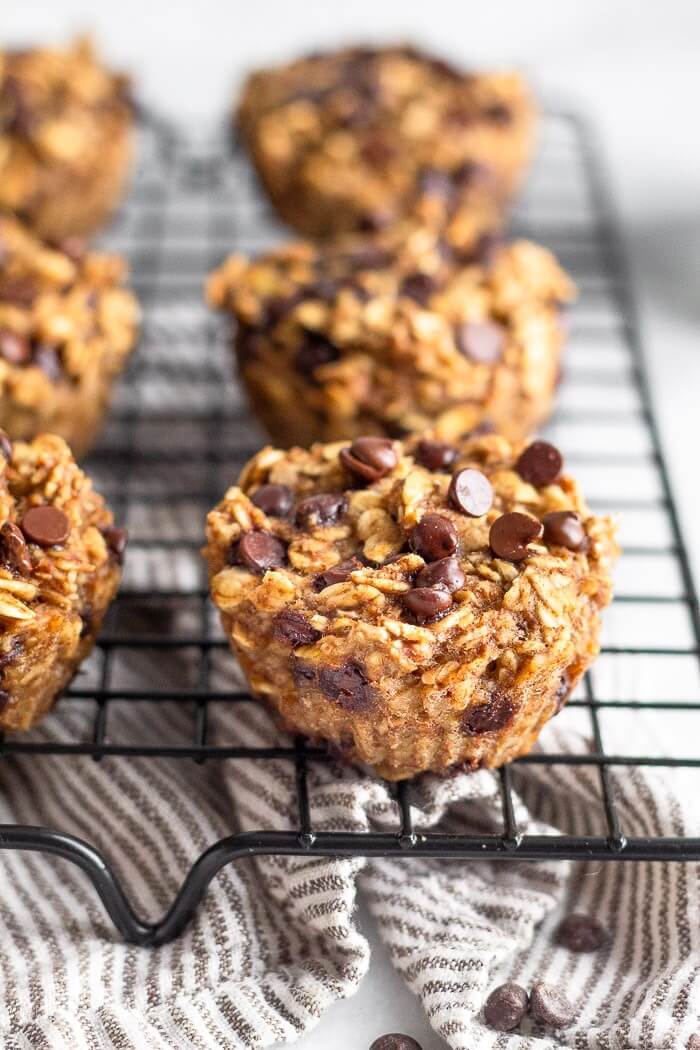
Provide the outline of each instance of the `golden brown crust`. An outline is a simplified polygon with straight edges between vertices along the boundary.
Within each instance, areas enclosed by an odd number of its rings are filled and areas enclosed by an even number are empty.
[[[89,41],[79,39],[67,48],[0,52],[0,205],[22,215],[40,235],[55,239],[92,232],[103,224],[123,194],[130,167],[132,151],[132,111],[127,96],[128,81],[99,65]]]
[[[283,446],[333,440],[368,433],[398,435],[432,427],[448,441],[487,421],[514,439],[532,432],[548,416],[559,373],[559,359],[564,333],[560,307],[574,297],[574,286],[548,250],[522,240],[477,256],[457,254],[445,239],[409,221],[371,238],[351,237],[320,247],[309,242],[286,245],[251,262],[234,255],[208,280],[209,303],[232,313],[238,323],[236,347],[240,373],[257,412],[276,443]]]
[[[9,460],[0,454],[0,521],[0,701],[0,727],[10,730],[27,729],[47,712],[91,648],[105,613],[117,589],[121,574],[119,554],[110,531],[112,516],[86,476],[75,463],[67,445],[61,438],[44,434],[30,443],[14,442]],[[67,519],[67,538],[56,546],[31,541],[38,535],[26,523],[29,509],[41,506],[55,508]],[[10,522],[16,537],[9,543],[5,535]]]
[[[100,427],[110,399],[112,385],[135,345],[139,316],[138,305],[132,293],[122,286],[126,266],[119,256],[87,251],[74,239],[57,249],[40,240],[12,217],[0,214],[0,424],[12,438],[29,438],[48,430],[67,439],[77,456],[87,451]]]
[[[235,121],[273,205],[287,222],[309,236],[325,236],[365,228],[373,229],[409,214],[431,221],[476,221],[486,230],[502,224],[504,203],[521,180],[531,154],[536,126],[536,107],[525,82],[516,72],[466,74],[433,57],[408,47],[352,48],[310,56],[280,67],[253,73],[244,87]]]
[[[209,515],[205,553],[209,566],[212,596],[254,694],[270,702],[290,729],[330,742],[389,779],[402,779],[426,770],[441,771],[458,764],[495,766],[529,750],[543,725],[558,709],[598,651],[599,610],[611,600],[611,567],[617,552],[612,521],[591,515],[574,480],[565,474],[536,487],[519,472],[535,477],[519,457],[524,448],[500,436],[488,435],[461,441],[450,456],[452,464],[434,469],[422,465],[436,455],[416,438],[384,443],[368,457],[383,476],[367,482],[367,467],[345,443],[282,451],[266,447],[245,466],[239,483]],[[493,523],[512,513],[525,515],[537,534],[546,523],[545,539],[534,538],[521,560],[496,556]],[[475,517],[465,512],[449,493],[452,477],[466,469],[478,471],[489,509]],[[435,514],[456,548],[450,562],[451,585],[430,582],[444,537],[429,533]],[[548,513],[573,511],[573,530],[557,530]],[[332,494],[314,514],[303,500],[319,494]],[[534,466],[546,474],[552,462],[541,455]],[[420,616],[427,600],[435,616]],[[441,593],[425,596],[425,586]]]

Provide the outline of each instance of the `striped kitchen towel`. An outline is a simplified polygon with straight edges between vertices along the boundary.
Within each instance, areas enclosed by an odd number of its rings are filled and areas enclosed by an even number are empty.
[[[359,893],[365,895],[395,965],[422,1003],[432,1024],[450,1046],[461,1050],[587,1047],[603,1050],[682,1048],[700,1027],[700,907],[697,866],[681,864],[546,864],[262,857],[229,865],[215,880],[191,925],[178,940],[155,950],[122,944],[86,879],[69,864],[32,854],[4,854],[0,866],[2,1047],[9,1050],[231,1050],[291,1043],[311,1027],[334,1000],[352,995],[368,970],[369,948],[353,919]],[[293,769],[283,761],[206,763],[71,759],[5,758],[0,766],[2,820],[45,824],[84,836],[106,852],[144,915],[157,915],[167,906],[194,857],[215,839],[238,829],[283,828],[295,821]],[[533,766],[514,766],[519,827],[536,833],[601,833],[598,771],[588,766]],[[315,829],[396,828],[395,805],[384,784],[350,769],[320,766],[309,773]],[[501,825],[497,778],[484,772],[421,780],[413,794],[415,824],[458,832]],[[667,774],[624,770],[611,773],[625,829],[634,834],[697,834],[697,803],[690,792],[674,791]],[[553,982],[566,991],[577,1007],[574,1025],[557,1033],[526,1027],[502,1036],[485,1026],[480,1010],[491,988],[506,979]],[[185,711],[145,705],[138,718],[132,703],[109,724],[120,739],[163,741],[192,731]],[[264,746],[276,735],[262,709],[249,704],[217,708],[212,737]],[[559,916],[573,910],[593,913],[609,931],[606,947],[594,954],[574,955],[554,942],[552,931]],[[76,702],[66,701],[38,732],[54,740],[73,739],[88,728],[88,713]],[[585,737],[565,722],[571,711],[550,725],[548,747],[570,751],[588,747]]]

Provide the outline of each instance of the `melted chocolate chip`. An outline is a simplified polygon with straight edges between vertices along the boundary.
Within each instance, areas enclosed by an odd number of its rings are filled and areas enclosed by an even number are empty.
[[[602,925],[593,917],[585,914],[573,913],[563,919],[556,930],[555,939],[558,944],[576,953],[590,953],[598,950],[606,943],[607,935]]]
[[[573,1022],[575,1015],[574,1007],[557,987],[538,981],[532,988],[530,995],[530,1014],[534,1021],[551,1028],[561,1028],[568,1027]]]
[[[61,510],[52,506],[46,505],[28,508],[19,524],[26,539],[43,547],[49,547],[64,543],[70,535],[70,521],[67,515]]]
[[[538,440],[529,445],[520,455],[515,465],[515,469],[524,480],[536,487],[541,487],[551,484],[559,475],[563,465],[563,460],[560,452],[552,445],[544,441]]]
[[[456,557],[446,557],[426,565],[418,574],[415,580],[415,588],[426,588],[441,587],[452,593],[463,588],[465,581],[465,576]]]
[[[0,562],[11,571],[24,575],[28,575],[32,572],[33,563],[23,534],[16,525],[8,521],[4,523],[0,529]]]
[[[101,528],[101,531],[107,546],[110,551],[121,564],[126,550],[128,540],[128,533],[126,529],[112,525]]]
[[[514,713],[512,703],[508,696],[494,689],[487,702],[466,710],[462,719],[462,728],[466,735],[477,735],[498,730],[508,725],[512,720]]]
[[[251,498],[252,503],[268,516],[285,517],[291,510],[293,503],[293,492],[289,486],[281,484],[264,484],[257,489]]]
[[[370,1046],[370,1050],[422,1050],[421,1046],[416,1040],[411,1037],[401,1033],[388,1033],[377,1038]]]
[[[427,469],[434,471],[445,471],[450,469],[457,457],[457,449],[446,443],[434,440],[420,440],[416,450],[416,461]]]
[[[436,620],[451,608],[453,601],[450,592],[441,586],[434,587],[416,587],[406,592],[402,596],[403,603],[418,624],[424,624]]]
[[[337,360],[339,356],[338,348],[325,337],[317,333],[306,333],[304,340],[295,358],[295,369],[308,378],[313,378],[316,369]]]
[[[31,354],[31,346],[29,340],[24,336],[4,328],[0,333],[0,355],[7,362],[12,365],[24,365],[30,360]]]
[[[317,671],[316,667],[299,659],[295,659],[292,664],[292,677],[296,688],[301,690],[307,688],[316,684],[317,678]]]
[[[472,517],[479,517],[487,513],[493,503],[493,490],[488,478],[479,471],[471,468],[466,468],[459,471],[453,476],[448,493],[448,500],[454,508]]]
[[[523,987],[513,982],[507,982],[493,990],[490,994],[484,1006],[484,1017],[488,1025],[497,1031],[504,1032],[511,1031],[518,1027],[526,1013],[528,1004],[528,995]]]
[[[284,610],[274,618],[272,632],[274,639],[293,648],[304,645],[312,644],[321,637],[320,632],[315,629],[301,613],[291,610]]]
[[[284,565],[286,561],[286,547],[282,540],[272,534],[259,530],[244,533],[234,545],[230,555],[232,564],[240,564],[256,575],[262,575],[270,569]]]
[[[390,440],[385,438],[369,436],[355,439],[350,448],[341,450],[339,457],[341,462],[346,469],[356,477],[369,483],[377,481],[392,471],[398,463],[398,457]]]
[[[339,667],[323,667],[319,674],[319,686],[322,692],[345,710],[353,712],[363,712],[369,710],[374,704],[374,693],[363,666],[356,661],[351,660]]]
[[[437,288],[436,282],[430,275],[420,272],[406,275],[401,282],[399,289],[399,295],[410,298],[417,302],[422,306],[426,306],[431,296],[436,292]]]
[[[469,322],[458,325],[455,330],[455,338],[456,344],[461,353],[474,363],[488,365],[495,364],[502,356],[504,345],[504,330],[500,325],[489,321]]]
[[[11,460],[13,448],[12,442],[7,434],[4,430],[0,429],[0,452],[7,462]]]
[[[314,496],[308,497],[297,504],[295,515],[296,525],[301,528],[309,529],[334,525],[346,510],[347,502],[344,493],[325,493]]]
[[[578,514],[572,511],[558,511],[545,514],[542,520],[544,531],[544,539],[545,543],[564,547],[575,552],[586,550],[588,546],[588,538],[580,518]]]
[[[512,561],[519,561],[524,559],[529,553],[527,545],[540,537],[543,530],[541,523],[528,515],[517,512],[505,513],[491,525],[489,536],[489,543],[493,552],[497,557]]]
[[[432,562],[446,557],[456,552],[458,545],[458,536],[454,526],[450,520],[438,514],[428,514],[423,517],[413,530],[410,541],[412,549],[426,561]]]
[[[358,558],[354,557],[345,561],[339,563],[333,566],[316,576],[313,581],[314,589],[319,592],[326,588],[346,581],[350,576],[352,572],[362,568],[362,564]]]

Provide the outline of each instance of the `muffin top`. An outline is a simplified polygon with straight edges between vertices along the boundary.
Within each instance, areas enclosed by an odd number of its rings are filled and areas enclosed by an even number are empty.
[[[14,217],[0,212],[0,387],[9,384],[20,401],[25,384],[78,380],[84,372],[98,365],[109,373],[119,371],[124,356],[133,346],[139,316],[138,305],[132,293],[122,286],[127,268],[120,256],[91,251],[79,238],[70,238],[54,246],[36,237]]]

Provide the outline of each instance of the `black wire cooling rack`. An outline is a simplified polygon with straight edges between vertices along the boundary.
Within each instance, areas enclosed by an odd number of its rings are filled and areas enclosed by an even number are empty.
[[[636,320],[609,196],[588,126],[576,115],[552,112],[546,118],[539,161],[514,217],[514,230],[551,246],[577,281],[582,297],[572,317],[571,340],[557,414],[549,429],[580,479],[595,511],[620,511],[624,550],[612,614],[623,627],[622,644],[604,644],[599,661],[569,705],[588,717],[591,751],[574,755],[536,751],[518,762],[589,765],[598,769],[604,834],[589,837],[520,835],[514,814],[511,766],[500,770],[503,825],[500,834],[454,835],[416,832],[412,822],[410,782],[394,787],[399,819],[393,833],[317,832],[312,825],[306,765],[327,760],[326,753],[299,740],[265,750],[242,747],[234,740],[209,742],[210,704],[251,702],[243,690],[218,691],[211,677],[212,657],[227,645],[214,626],[199,549],[204,518],[262,439],[244,408],[232,378],[224,328],[202,305],[203,276],[233,249],[254,253],[282,236],[259,198],[244,159],[230,153],[223,141],[197,142],[153,122],[144,129],[140,164],[132,193],[105,242],[126,254],[145,314],[142,344],[122,385],[105,438],[86,466],[131,534],[123,588],[96,648],[97,676],[89,686],[78,677],[66,695],[94,707],[90,738],[58,743],[19,735],[2,742],[3,755],[89,756],[98,761],[114,756],[189,761],[282,758],[295,766],[299,824],[285,831],[265,830],[236,834],[215,843],[196,860],[165,917],[153,923],[138,918],[107,858],[87,842],[53,829],[15,825],[0,826],[0,848],[42,851],[73,861],[87,874],[124,939],[144,945],[163,943],[182,931],[221,866],[254,854],[387,855],[517,859],[700,860],[700,838],[633,837],[621,823],[609,773],[616,766],[700,767],[698,754],[659,756],[607,752],[601,722],[607,711],[632,717],[641,710],[700,711],[700,622],[697,598],[649,397]],[[190,740],[174,745],[120,743],[110,726],[110,706],[125,702],[177,702],[193,714]],[[185,650],[197,660],[195,684],[176,689],[158,678],[158,661],[135,687],[123,688],[113,678],[114,663],[146,649],[169,660]],[[605,672],[617,659],[662,663],[643,699],[627,699],[617,674]],[[186,605],[192,630],[174,635],[168,627],[172,608]],[[138,631],[120,629],[120,611],[132,615],[135,602],[141,609]]]

